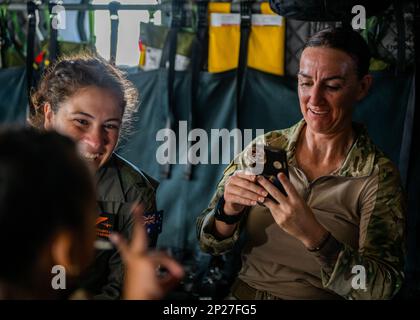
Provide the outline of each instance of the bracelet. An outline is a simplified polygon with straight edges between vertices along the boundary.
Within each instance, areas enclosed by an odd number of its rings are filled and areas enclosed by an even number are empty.
[[[319,251],[323,248],[330,238],[331,237],[331,233],[328,231],[326,235],[321,239],[320,243],[316,246],[311,248],[307,248],[308,251],[311,252],[315,252]]]

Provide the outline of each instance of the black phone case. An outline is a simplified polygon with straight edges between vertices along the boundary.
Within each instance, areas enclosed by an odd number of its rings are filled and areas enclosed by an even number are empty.
[[[289,175],[287,159],[287,153],[282,149],[275,149],[264,145],[264,167],[262,175],[272,183],[286,196],[287,194],[279,180],[278,181],[277,175],[282,171],[289,179]],[[268,195],[268,198],[273,199],[271,195]]]

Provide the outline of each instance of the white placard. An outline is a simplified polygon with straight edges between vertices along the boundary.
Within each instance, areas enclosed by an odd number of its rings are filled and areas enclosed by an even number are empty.
[[[265,26],[282,26],[283,24],[283,17],[278,15],[260,14],[253,14],[251,19],[252,23],[252,25]]]
[[[162,55],[162,49],[155,48],[151,47],[146,47],[145,59],[145,63],[142,67],[142,69],[146,71],[159,69],[161,61]],[[190,63],[190,59],[188,57],[178,54],[176,54],[175,59],[175,70],[178,71],[184,71],[188,69]],[[169,63],[168,61],[166,67],[168,67]]]
[[[240,14],[229,14],[215,13],[211,13],[210,18],[211,22],[211,26],[220,27],[220,26],[231,25],[240,25]]]
[[[159,68],[162,55],[162,49],[155,48],[151,47],[146,47],[145,58],[145,62],[143,67],[142,65],[143,70],[147,71],[151,70],[155,70]]]

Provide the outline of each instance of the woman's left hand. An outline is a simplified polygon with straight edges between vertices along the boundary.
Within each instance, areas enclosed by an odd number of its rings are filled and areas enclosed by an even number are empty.
[[[276,187],[263,176],[258,176],[258,181],[263,188],[276,200],[274,201],[268,198],[265,199],[263,204],[269,209],[277,225],[285,231],[299,240],[308,248],[316,247],[325,236],[328,231],[317,221],[312,211],[291,183],[284,173],[280,173],[278,176],[279,181],[281,182],[288,196],[286,196]]]

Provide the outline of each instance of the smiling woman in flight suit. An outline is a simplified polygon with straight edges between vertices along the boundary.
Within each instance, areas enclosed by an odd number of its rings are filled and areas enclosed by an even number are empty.
[[[97,238],[104,247],[98,248],[95,261],[82,284],[100,299],[119,299],[123,277],[123,266],[118,252],[110,246],[108,240],[110,233],[116,231],[130,238],[133,222],[130,212],[133,204],[138,200],[145,205],[145,223],[149,238],[149,246],[155,246],[161,227],[161,213],[156,210],[155,194],[158,183],[121,157],[116,154],[115,150],[122,132],[126,130],[131,116],[138,104],[137,90],[124,76],[122,72],[99,57],[87,55],[63,58],[48,70],[42,79],[36,92],[31,95],[34,108],[29,120],[32,125],[40,129],[53,130],[70,137],[77,142],[79,152],[96,174],[97,200],[100,214],[96,222]]]

